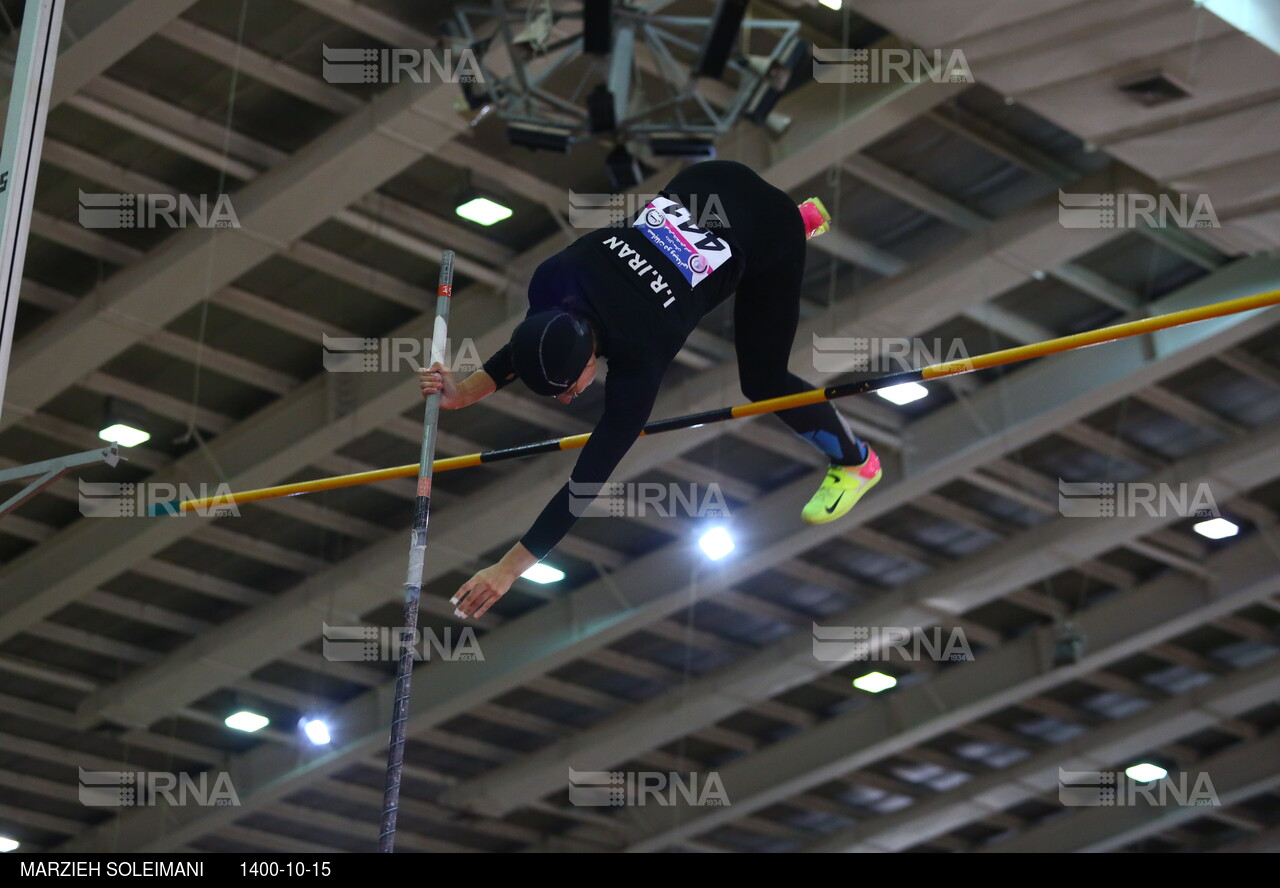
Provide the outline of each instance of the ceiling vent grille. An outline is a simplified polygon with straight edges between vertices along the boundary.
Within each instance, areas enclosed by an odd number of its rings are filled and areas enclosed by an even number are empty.
[[[1117,84],[1120,91],[1143,106],[1151,107],[1186,98],[1191,95],[1190,91],[1165,72],[1156,70],[1124,79]]]

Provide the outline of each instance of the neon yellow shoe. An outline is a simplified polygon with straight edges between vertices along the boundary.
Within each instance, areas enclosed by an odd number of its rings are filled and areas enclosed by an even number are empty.
[[[812,238],[827,232],[830,228],[831,216],[819,198],[811,197],[800,204],[799,208],[804,222],[807,238]]]
[[[847,466],[831,465],[821,486],[801,512],[803,520],[811,524],[824,524],[844,516],[881,478],[882,470],[878,456],[868,446],[868,457],[861,466]]]

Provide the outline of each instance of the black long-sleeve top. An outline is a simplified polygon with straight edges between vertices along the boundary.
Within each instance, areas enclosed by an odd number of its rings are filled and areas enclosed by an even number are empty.
[[[763,203],[772,213],[796,212],[792,202],[742,164],[714,160],[685,169],[639,216],[638,225],[593,230],[539,265],[528,288],[529,315],[556,309],[572,311],[586,317],[597,333],[597,354],[608,359],[604,410],[569,479],[584,484],[604,484],[635,441],[651,415],[666,369],[703,316],[736,291],[750,265],[750,256],[770,249],[773,225],[796,224],[795,219],[761,218],[761,187],[769,190]],[[568,483],[551,500],[520,542],[535,556],[543,559],[573,526]],[[509,344],[497,352],[483,367],[500,389],[515,378]]]

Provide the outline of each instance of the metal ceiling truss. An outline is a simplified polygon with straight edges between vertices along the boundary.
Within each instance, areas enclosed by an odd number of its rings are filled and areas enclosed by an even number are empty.
[[[463,4],[456,7],[454,45],[475,53],[482,81],[464,86],[473,107],[490,102],[508,122],[534,125],[578,137],[592,135],[592,122],[582,103],[590,81],[607,85],[614,119],[608,137],[620,143],[634,137],[676,133],[711,137],[727,135],[756,96],[771,83],[780,91],[792,72],[787,60],[797,50],[800,25],[797,21],[750,20],[742,24],[744,42],[759,34],[768,44],[768,51],[730,58],[726,66],[740,83],[726,107],[718,110],[700,91],[700,78],[676,57],[677,52],[696,57],[702,46],[694,39],[710,33],[715,20],[707,17],[661,15],[654,11],[667,4],[614,8],[613,48],[607,58],[590,56],[569,96],[550,90],[548,82],[584,55],[581,34],[537,42],[534,49],[513,31],[516,25],[529,25],[529,13],[544,6],[535,0],[524,11],[501,0],[488,8]],[[665,97],[650,101],[637,77],[638,54],[643,51],[653,62],[645,68],[662,82]],[[497,73],[489,62],[497,52],[512,71],[504,76]],[[581,11],[556,11],[555,19],[581,20]],[[548,60],[536,73],[529,69],[529,58]]]
[[[439,662],[423,668],[412,711],[411,743],[463,750],[486,766],[467,781],[409,758],[405,772],[434,789],[402,804],[420,825],[402,830],[406,850],[676,848],[718,851],[742,841],[819,850],[973,849],[973,829],[1006,833],[996,848],[1114,849],[1155,836],[1196,848],[1191,822],[1207,812],[1070,811],[1039,823],[1025,817],[1028,804],[1052,810],[1056,766],[1107,767],[1161,747],[1221,776],[1222,808],[1206,813],[1253,834],[1223,847],[1274,848],[1278,831],[1247,804],[1276,789],[1274,736],[1254,714],[1275,697],[1275,658],[1233,668],[1188,637],[1207,626],[1266,647],[1276,636],[1249,608],[1276,612],[1274,510],[1252,499],[1275,481],[1276,429],[1219,416],[1183,382],[1184,371],[1211,366],[1277,392],[1280,370],[1242,346],[1273,329],[1276,311],[1047,360],[993,383],[970,382],[953,403],[910,423],[878,404],[850,405],[854,424],[877,441],[891,477],[852,524],[831,528],[777,527],[810,492],[807,478],[770,489],[692,460],[689,453],[726,435],[801,466],[812,456],[767,423],[708,428],[639,445],[616,474],[620,481],[655,471],[721,481],[746,503],[739,515],[746,557],[726,568],[698,568],[677,539],[636,558],[575,534],[562,551],[598,565],[603,575],[505,620],[498,612],[478,622],[488,661],[472,672]],[[403,541],[378,525],[300,499],[264,509],[359,540],[362,550],[335,562],[235,531],[230,523],[77,521],[65,526],[8,514],[2,531],[39,544],[1,568],[3,636],[126,664],[116,681],[5,652],[0,669],[13,678],[0,710],[17,717],[4,747],[49,769],[65,762],[69,747],[20,735],[21,721],[116,738],[130,754],[82,760],[109,768],[131,766],[143,750],[232,771],[243,808],[124,811],[100,824],[6,801],[0,819],[70,838],[63,850],[208,848],[326,850],[307,825],[364,847],[375,831],[378,793],[358,781],[381,768],[390,690],[384,671],[327,661],[308,649],[328,616],[361,622],[397,590]],[[428,155],[467,169],[559,214],[566,195],[544,177],[466,148],[454,89],[402,83],[368,101],[179,16],[187,3],[114,2],[71,10],[53,99],[248,183],[236,195],[243,233],[186,232],[145,253],[37,211],[32,231],[50,243],[121,267],[85,300],[27,279],[21,298],[58,316],[19,341],[3,428],[19,428],[77,448],[95,447],[93,427],[41,409],[71,388],[147,399],[156,413],[185,422],[191,405],[101,369],[139,343],[177,358],[196,344],[165,325],[204,297],[270,329],[347,335],[235,283],[266,257],[279,256],[405,307],[426,308],[421,287],[304,239],[327,219],[426,260],[458,246],[476,283],[458,292],[454,323],[492,351],[519,317],[507,298],[572,232],[556,231],[520,254],[379,191],[390,177]],[[1063,230],[1052,197],[1002,216],[859,151],[921,119],[1054,185],[1152,187],[1119,164],[1083,181],[1068,163],[980,116],[945,105],[965,84],[861,85],[840,110],[809,86],[785,100],[796,125],[780,139],[742,129],[729,154],[795,191],[834,166],[966,235],[917,263],[842,230],[814,247],[887,277],[801,321],[797,358],[814,335],[917,336],[964,317],[1016,342],[1039,337],[1049,323],[992,302],[1040,278],[1053,279],[1126,316],[1170,310],[1277,286],[1275,259],[1231,259],[1194,232],[1146,229],[1139,233],[1207,274],[1150,302],[1081,261],[1126,232]],[[177,460],[142,446],[130,458],[159,482],[223,475],[244,487],[279,482],[302,464],[337,473],[370,468],[337,450],[377,431],[413,443],[414,382],[373,374],[351,386],[359,411],[334,414],[332,378],[305,379],[205,345],[204,363],[275,398],[252,417],[202,409],[209,447]],[[1165,521],[1093,526],[1055,516],[1053,481],[1019,464],[1020,451],[1050,439],[1142,467],[1151,479],[1206,478],[1221,502],[1257,524],[1256,535],[1220,548],[1195,545]],[[808,652],[810,616],[742,588],[767,571],[856,601],[831,619],[968,626],[983,647],[975,664],[897,664],[915,682],[840,715],[807,701],[856,693]],[[294,156],[219,126],[102,73],[151,33],[346,118]],[[742,111],[742,89],[757,68],[730,60],[739,88],[688,78],[686,26],[711,19],[663,16],[661,3],[617,11],[615,33],[632,35],[631,57],[585,66],[618,96],[634,94],[643,74],[669,91],[653,108],[614,105],[627,133],[658,132],[654,114],[716,134]],[[428,580],[475,567],[537,513],[560,479],[564,460],[551,457],[506,471],[462,498],[444,493]],[[225,690],[301,710],[317,699],[307,687],[266,676],[279,664],[359,688],[333,715],[343,734],[319,759],[292,730],[267,728],[257,746],[237,755],[169,735],[171,725],[221,727],[201,698]],[[621,819],[563,804],[564,769],[637,763],[660,770],[706,770],[705,748],[735,759],[718,767],[734,802],[729,808],[631,811]],[[485,80],[532,90],[524,116],[549,119],[583,130],[575,93],[550,87],[572,64],[582,38],[558,27],[540,57],[485,56]],[[683,356],[690,379],[664,393],[655,417],[721,406],[737,384],[729,343],[704,329]],[[1156,414],[1207,430],[1216,442],[1171,460],[1101,427],[1093,417],[1134,396]],[[166,550],[188,538],[304,575],[302,583],[271,593],[167,561]],[[975,75],[982,61],[1030,78],[999,41],[1045,40],[1067,9],[1044,17],[1020,6],[1012,23],[973,16]],[[309,9],[392,46],[441,47],[435,39],[388,15],[346,0],[300,0]],[[819,563],[833,544],[854,544],[917,564],[919,578],[882,589]],[[971,555],[949,556],[878,525],[911,507],[945,518],[985,540]],[[211,621],[100,588],[128,573],[235,606],[238,616]],[[679,616],[696,600],[784,628],[778,639],[755,649]],[[170,187],[52,140],[44,159],[123,192]],[[51,618],[73,604],[180,637],[166,653]],[[686,683],[677,669],[621,649],[638,632],[726,658],[724,665]],[[644,704],[563,678],[558,669],[579,662],[665,687]],[[941,750],[939,740],[957,735],[993,738],[1030,753],[1019,762],[989,771]],[[1133,676],[1126,665],[1146,656],[1213,676],[1193,692],[1166,693]],[[1086,686],[1133,694],[1150,705],[1124,718],[1102,718],[1064,702],[1063,690]],[[1001,711],[1049,713],[1082,729],[1067,745],[1041,744],[1000,724]],[[892,775],[884,763],[899,758],[967,774],[968,781],[940,793]],[[461,715],[544,738],[542,751],[523,754],[454,726]],[[0,783],[34,798],[72,800],[75,783],[20,772],[0,769]],[[579,730],[517,703],[522,692],[590,708],[600,720]],[[1073,610],[1044,586],[1056,574],[1115,588],[1111,597]],[[1057,624],[1069,614],[1090,641],[1075,665],[1046,665]],[[997,495],[1042,517],[1024,527],[952,495],[957,486]],[[890,815],[850,804],[839,792],[859,785],[907,795],[915,802]],[[508,391],[492,399],[493,414],[554,425],[554,412]],[[1240,741],[1197,759],[1193,735],[1215,729]],[[482,449],[462,419],[441,444],[453,453]],[[25,692],[22,682],[75,696],[76,713]],[[784,811],[836,819],[824,834],[796,827]],[[1019,613],[1019,632],[1007,636],[981,608]],[[225,267],[209,281],[201,272],[216,237]],[[785,725],[785,740],[745,729],[743,719]],[[1162,6],[1159,47],[1184,40]],[[45,489],[56,503],[74,502],[76,487],[63,479]],[[259,827],[255,811],[297,828],[294,836]],[[417,317],[387,335],[423,337],[427,321]],[[427,598],[429,619],[447,621],[453,608]],[[504,5],[506,41],[526,19]],[[469,6],[474,36],[492,10]]]

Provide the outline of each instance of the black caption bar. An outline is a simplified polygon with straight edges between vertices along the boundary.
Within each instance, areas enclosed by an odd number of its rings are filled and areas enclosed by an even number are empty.
[[[81,854],[72,855],[11,853],[0,855],[0,877],[6,885],[32,881],[83,879],[179,879],[254,880],[291,879],[301,883],[339,878],[348,880],[377,873],[380,860],[388,856],[371,853],[366,855],[334,854]],[[386,872],[393,873],[392,865],[388,862]]]

